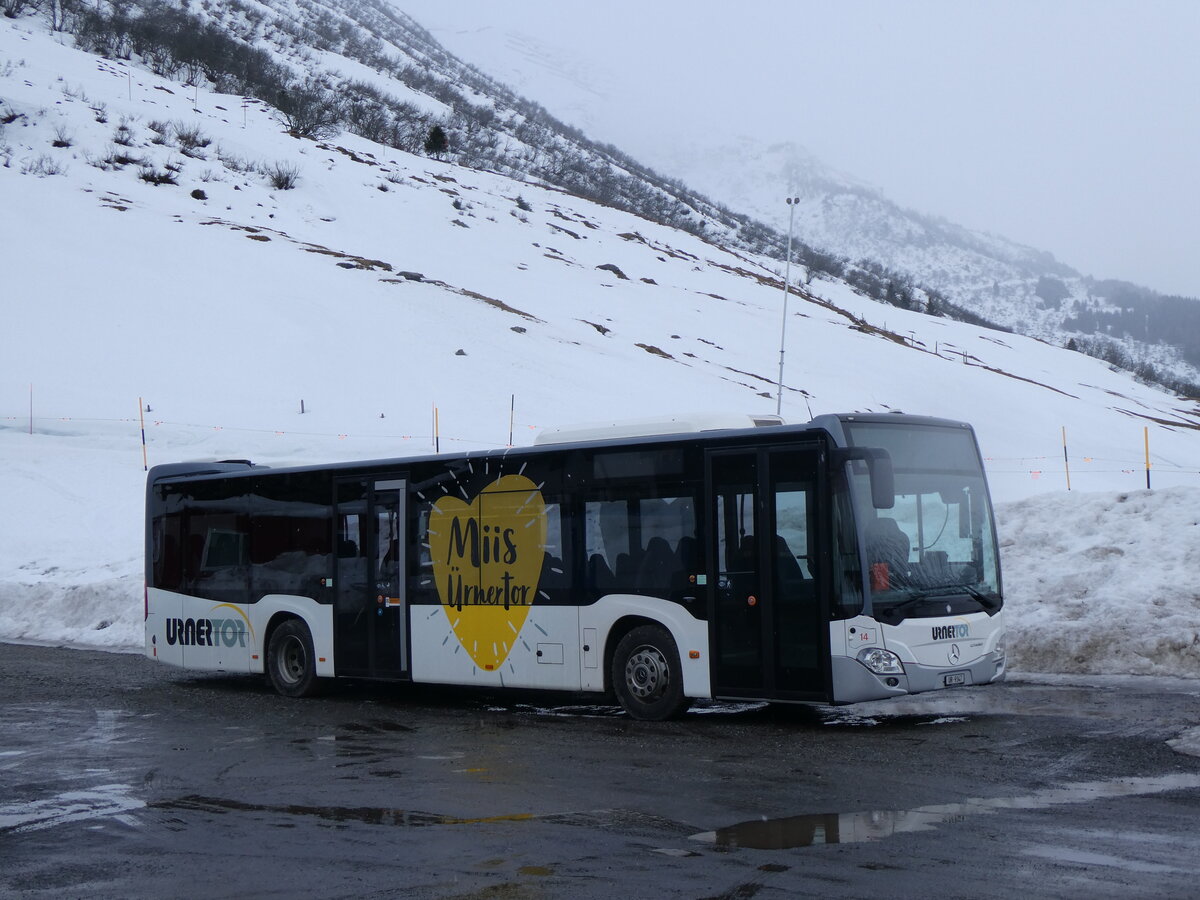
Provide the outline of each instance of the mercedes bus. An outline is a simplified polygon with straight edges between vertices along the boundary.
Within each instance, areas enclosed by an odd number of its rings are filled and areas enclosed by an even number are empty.
[[[1002,585],[992,509],[976,436],[967,423],[899,414],[822,415],[801,426],[744,417],[739,426],[696,419],[543,433],[532,447],[274,469],[243,460],[159,465],[147,479],[145,649],[152,660],[189,669],[265,674],[279,694],[301,698],[332,677],[609,694],[635,719],[660,720],[679,714],[696,698],[841,704],[1001,680],[1006,672]]]

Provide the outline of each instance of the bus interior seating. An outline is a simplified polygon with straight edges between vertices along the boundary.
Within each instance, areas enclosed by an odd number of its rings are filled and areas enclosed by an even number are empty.
[[[601,596],[612,592],[615,584],[615,576],[602,555],[598,553],[594,553],[589,557],[585,574],[588,589]]]
[[[640,561],[636,584],[636,593],[651,596],[666,596],[670,590],[673,572],[677,562],[676,555],[664,538],[657,536],[650,539]]]
[[[594,553],[587,559],[585,577],[588,590],[598,596],[613,593],[628,593],[672,599],[695,594],[695,568],[698,564],[698,543],[694,537],[683,536],[675,547],[663,536],[654,536],[649,539],[645,548],[617,554],[611,569],[609,561],[602,553]]]

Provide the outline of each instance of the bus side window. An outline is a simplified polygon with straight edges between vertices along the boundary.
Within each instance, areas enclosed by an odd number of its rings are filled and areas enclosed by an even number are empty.
[[[152,586],[166,590],[177,591],[183,589],[183,551],[182,532],[183,518],[179,512],[164,514],[155,520],[153,529],[152,562]]]
[[[320,602],[331,602],[333,597],[324,590],[323,582],[332,574],[331,511],[328,502],[328,482],[318,477],[296,475],[262,480],[255,486],[249,500],[251,515],[249,542],[251,597],[256,600],[270,593],[309,597]]]
[[[585,503],[585,590],[593,598],[610,593],[624,593],[675,599],[694,592],[687,577],[696,573],[698,543],[694,499],[692,495],[644,498],[644,488],[626,488],[614,487],[605,492],[609,497]]]
[[[571,585],[570,560],[569,544],[564,529],[564,519],[561,505],[557,503],[547,503],[545,508],[547,528],[542,571],[539,583],[539,591],[553,592],[569,589]],[[568,592],[560,598],[549,595],[554,599],[561,599],[565,602],[571,602]]]

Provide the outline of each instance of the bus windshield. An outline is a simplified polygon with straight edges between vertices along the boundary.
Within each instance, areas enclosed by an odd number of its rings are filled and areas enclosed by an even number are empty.
[[[859,464],[852,468],[856,510],[865,552],[872,609],[883,619],[920,615],[923,606],[942,615],[952,602],[956,613],[972,610],[993,613],[1001,608],[1001,590],[995,532],[984,474],[972,431],[964,427],[907,423],[847,422],[843,424],[852,446],[884,448],[891,456],[895,481],[895,504],[893,509],[874,509],[866,467]]]

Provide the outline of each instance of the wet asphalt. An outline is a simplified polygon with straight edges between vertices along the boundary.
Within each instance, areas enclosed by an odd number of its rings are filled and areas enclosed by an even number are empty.
[[[260,678],[204,675],[168,669],[138,656],[0,644],[0,897],[638,898],[913,897],[1180,897],[1200,895],[1200,759],[1175,753],[1165,741],[1200,723],[1200,686],[1141,679],[1096,687],[1022,682],[843,708],[706,705],[671,723],[638,723],[592,697],[497,694],[360,682],[338,684],[314,700],[292,701],[273,695]]]

